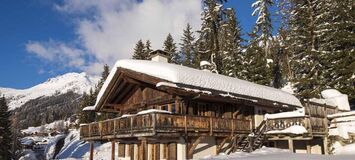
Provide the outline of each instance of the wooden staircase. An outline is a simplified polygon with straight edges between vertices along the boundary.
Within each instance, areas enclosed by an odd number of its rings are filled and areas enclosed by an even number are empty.
[[[225,138],[221,144],[217,149],[218,153],[222,152],[228,154],[236,152],[251,152],[261,147],[262,147],[266,137],[264,133],[266,130],[266,122],[265,120],[260,123],[260,124],[253,132],[248,135],[232,135],[229,137]],[[224,147],[224,146],[228,141],[228,145]]]
[[[261,148],[264,142],[266,137],[264,133],[266,130],[266,122],[264,119],[257,128],[252,133],[240,140],[240,143],[237,143],[237,145],[235,151],[240,152],[240,151],[247,152],[251,152],[257,149]]]

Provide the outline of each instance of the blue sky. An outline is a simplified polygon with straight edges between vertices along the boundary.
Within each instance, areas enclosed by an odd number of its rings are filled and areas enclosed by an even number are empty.
[[[154,48],[159,48],[161,42],[167,33],[173,33],[175,40],[180,38],[179,32],[174,25],[181,25],[187,23],[184,21],[191,21],[196,22],[192,25],[197,31],[200,10],[198,6],[195,2],[187,3],[191,7],[185,7],[179,1],[170,6],[155,3],[150,0],[141,2],[146,4],[138,6],[130,0],[121,0],[126,4],[114,2],[107,0],[107,4],[98,4],[100,1],[81,4],[85,0],[67,0],[57,1],[35,0],[1,0],[0,13],[0,87],[8,87],[21,89],[30,87],[46,80],[51,77],[68,72],[94,71],[99,72],[103,63],[113,64],[113,59],[130,57],[130,51],[138,37],[152,40]],[[250,0],[231,0],[225,6],[235,8],[238,18],[245,33],[250,31],[255,22],[256,18],[251,16],[253,10],[250,6],[254,2]],[[129,28],[136,23],[130,22],[144,18],[145,16],[139,16],[142,11],[152,9],[147,16],[156,17],[149,21],[159,21],[160,17],[164,22],[174,19],[170,24],[158,24],[164,29],[154,30],[154,26],[148,27],[148,31],[136,32],[142,30],[138,27],[133,29]],[[156,16],[168,11],[174,12],[162,17]],[[112,30],[116,24],[121,31]],[[150,22],[143,22],[139,25],[149,25]],[[112,21],[110,17],[118,17]],[[114,36],[110,36],[110,32],[114,32]],[[125,34],[126,30],[132,30],[127,32],[131,34]],[[123,23],[130,24],[126,27]],[[120,48],[115,48],[115,43]],[[161,8],[157,12],[155,8]],[[134,36],[132,33],[138,33]],[[116,5],[119,7],[111,7]],[[163,9],[166,6],[167,10]],[[168,9],[173,6],[174,8]]]

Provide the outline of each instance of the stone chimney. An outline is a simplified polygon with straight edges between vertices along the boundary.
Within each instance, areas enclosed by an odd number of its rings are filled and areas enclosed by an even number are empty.
[[[151,61],[162,62],[168,63],[169,53],[166,52],[162,50],[156,50],[154,51],[153,51],[149,53],[150,55],[150,57]]]
[[[201,70],[211,72],[212,64],[207,61],[202,61],[201,60],[200,65]]]

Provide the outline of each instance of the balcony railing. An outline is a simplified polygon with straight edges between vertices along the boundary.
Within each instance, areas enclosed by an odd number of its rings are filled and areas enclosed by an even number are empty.
[[[148,136],[154,136],[159,134],[163,135],[165,133],[180,133],[184,134],[195,133],[201,133],[213,135],[216,134],[230,134],[234,132],[249,132],[251,129],[250,120],[227,119],[208,117],[204,117],[184,115],[180,115],[165,113],[148,113],[146,114],[123,117],[82,125],[81,124],[80,131],[80,135],[82,139],[88,139],[92,138],[96,139],[115,138],[133,137]]]
[[[327,126],[328,128],[327,122],[323,120],[325,119],[320,118],[305,116],[301,117],[291,117],[283,118],[269,119],[266,121],[266,125],[267,127],[266,131],[274,131],[283,130],[288,128],[294,125],[297,125],[302,126],[307,130],[308,134],[324,134],[327,130]]]

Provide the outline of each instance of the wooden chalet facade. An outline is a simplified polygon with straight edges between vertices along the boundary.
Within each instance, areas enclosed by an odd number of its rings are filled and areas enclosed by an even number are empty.
[[[99,94],[95,107],[96,112],[114,112],[118,114],[118,118],[87,124],[82,124],[80,128],[80,136],[83,141],[112,141],[112,156],[124,159],[192,159],[201,158],[207,155],[215,155],[222,152],[229,153],[237,151],[251,151],[265,144],[282,148],[288,147],[294,151],[300,144],[310,153],[312,142],[324,146],[328,122],[326,118],[326,114],[338,112],[336,108],[321,105],[309,102],[304,104],[306,113],[303,117],[284,118],[264,120],[264,114],[269,113],[275,113],[289,111],[302,107],[302,105],[295,105],[263,98],[231,93],[226,94],[219,90],[186,84],[172,82],[171,79],[149,74],[154,72],[149,69],[157,69],[156,72],[163,72],[159,74],[163,76],[166,70],[160,70],[155,67],[150,68],[150,62],[153,66],[165,62],[157,62],[128,60],[124,62],[131,68],[124,65],[116,65],[112,71]],[[281,134],[263,134],[270,130],[281,130],[295,124],[303,126],[309,131],[303,135]],[[148,73],[134,69],[135,64],[139,65],[143,63],[147,67]],[[188,67],[166,64],[174,70]],[[163,52],[158,50],[155,54],[161,59],[165,58]],[[214,74],[192,69],[195,73],[208,74]],[[287,95],[292,99],[285,99],[295,101],[293,95]],[[113,154],[117,148],[118,155]],[[192,73],[190,77],[198,76]],[[284,94],[281,90],[280,94]],[[91,152],[93,148],[91,144]]]

